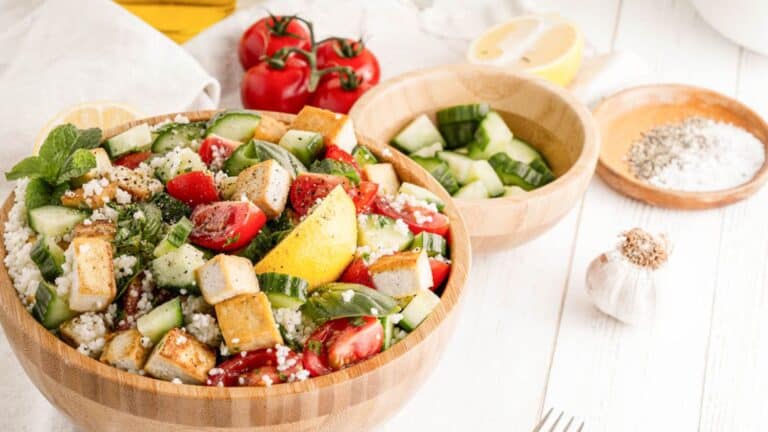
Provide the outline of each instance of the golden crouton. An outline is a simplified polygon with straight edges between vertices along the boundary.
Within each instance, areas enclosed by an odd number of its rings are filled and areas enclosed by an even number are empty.
[[[131,371],[137,371],[143,368],[150,351],[149,347],[142,344],[142,334],[136,329],[130,329],[110,334],[107,336],[105,345],[100,358],[101,361],[119,369]]]
[[[266,115],[261,115],[260,121],[254,133],[253,139],[266,141],[274,143],[278,143],[280,139],[285,133],[287,131],[287,127],[284,123]]]
[[[89,208],[94,209],[103,207],[107,203],[114,200],[117,193],[117,186],[111,183],[106,186],[102,187],[100,193],[92,195],[86,198],[83,187],[70,191],[65,192],[61,197],[61,201],[63,206],[75,208]]]
[[[219,254],[194,271],[198,286],[207,303],[214,305],[227,299],[243,294],[255,293],[259,291],[259,285],[250,260],[246,258],[233,255]]]
[[[348,116],[330,111],[310,106],[304,106],[292,123],[290,129],[294,129],[310,131],[322,133],[325,145],[334,145],[349,153],[351,153],[357,144],[357,140],[352,121]]]
[[[152,352],[144,367],[145,372],[156,378],[171,381],[177,379],[186,384],[201,384],[208,378],[208,372],[216,365],[216,356],[214,352],[190,334],[178,328],[169,331],[160,341]]]
[[[282,337],[274,320],[269,301],[264,293],[259,292],[255,294],[246,294],[231,298],[215,305],[216,314],[223,337],[230,352],[249,351],[264,348],[270,348],[283,343]]]
[[[235,185],[235,197],[245,196],[258,207],[271,219],[278,218],[285,208],[291,185],[291,174],[277,162],[271,159],[259,163],[244,170],[238,175]]]
[[[425,250],[401,252],[391,255],[383,256],[373,263],[369,268],[375,288],[385,294],[397,298],[408,297],[416,294],[420,291],[429,289],[433,285],[433,281],[428,257]]]
[[[116,166],[110,172],[110,178],[118,187],[132,195],[136,200],[141,201],[147,200],[152,194],[163,190],[163,186],[161,182],[154,177],[150,177],[140,172],[121,166]]]
[[[72,237],[95,238],[100,238],[107,241],[112,241],[116,234],[116,227],[113,222],[106,220],[99,220],[88,223],[90,224],[81,223],[75,226],[72,233]]]

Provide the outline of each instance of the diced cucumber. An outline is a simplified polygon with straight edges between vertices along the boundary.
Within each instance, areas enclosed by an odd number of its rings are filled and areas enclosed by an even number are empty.
[[[385,351],[391,347],[393,343],[394,329],[395,326],[394,321],[394,314],[390,314],[380,318],[379,319],[381,323],[384,330],[382,351]]]
[[[450,170],[453,175],[460,184],[466,184],[470,182],[470,170],[473,165],[473,160],[465,156],[453,152],[443,151],[438,153],[438,158],[447,163]]]
[[[424,147],[410,154],[409,156],[413,157],[415,156],[428,158],[435,157],[438,152],[444,150],[444,145],[440,142],[436,142],[432,144]]]
[[[555,180],[555,177],[548,165],[541,159],[534,159],[529,165],[543,176],[545,183],[548,183]]]
[[[205,123],[201,122],[194,122],[185,124],[179,123],[163,129],[154,140],[152,147],[152,152],[162,154],[172,150],[177,147],[184,147],[195,148],[195,143],[199,144],[205,132]]]
[[[229,176],[236,177],[241,172],[247,168],[260,162],[261,160],[252,141],[238,147],[223,164],[223,169]]]
[[[406,153],[413,153],[436,142],[442,144],[446,143],[438,130],[426,114],[422,114],[414,119],[391,140],[391,144]]]
[[[530,145],[517,138],[514,138],[506,143],[503,150],[508,156],[514,160],[527,164],[528,164],[537,159],[543,159],[541,154]]]
[[[165,236],[155,248],[153,253],[156,258],[164,255],[177,249],[181,246],[186,243],[188,237],[194,227],[191,221],[185,217],[182,217],[178,222],[171,226]]]
[[[408,331],[412,331],[416,329],[438,305],[440,301],[440,298],[430,290],[422,290],[415,296],[405,308],[402,313],[403,317],[399,324],[403,328]]]
[[[352,155],[355,159],[360,167],[371,164],[375,164],[379,162],[378,160],[372,152],[364,146],[358,145],[353,149]]]
[[[89,215],[85,212],[77,209],[51,205],[47,205],[33,209],[29,213],[29,221],[31,228],[40,234],[50,237],[59,237],[71,231],[76,225],[84,220]]]
[[[463,155],[467,156],[469,154],[469,150],[468,147],[460,147],[462,148],[458,148],[451,150],[454,152]]]
[[[457,199],[483,199],[490,198],[488,191],[482,181],[477,180],[462,187],[453,197]]]
[[[394,219],[384,216],[376,214],[364,214],[358,216],[358,245],[363,246],[368,246],[373,250],[390,250],[401,251],[407,249],[413,239],[413,235],[405,224],[397,224]]]
[[[503,196],[505,197],[518,196],[522,196],[526,194],[527,192],[526,190],[518,186],[505,186],[505,192]]]
[[[44,279],[48,281],[53,281],[62,274],[62,265],[65,261],[64,252],[53,239],[46,236],[41,236],[36,243],[30,252],[30,258],[38,267]]]
[[[279,273],[262,273],[257,276],[259,283],[260,290],[265,293],[274,309],[283,308],[287,308],[295,310],[305,303],[308,289],[308,282],[301,278]]]
[[[276,144],[260,140],[253,140],[248,143],[248,145],[253,145],[255,154],[257,155],[260,160],[267,160],[272,159],[277,162],[290,173],[292,178],[296,178],[300,174],[307,171],[307,169],[297,157],[284,148]]]
[[[306,303],[300,309],[305,316],[317,323],[321,323],[333,319],[345,317],[372,316],[381,317],[400,311],[400,307],[395,299],[378,291],[362,285],[351,283],[329,283],[315,288],[309,296]]]
[[[152,143],[152,137],[149,125],[144,122],[107,140],[103,145],[112,159],[114,159],[125,154],[136,152],[149,150]]]
[[[447,163],[438,158],[431,158],[413,157],[412,159],[430,173],[443,187],[449,194],[452,194],[459,190],[458,182],[451,172]]]
[[[478,180],[482,181],[489,195],[492,197],[501,196],[504,192],[504,185],[488,161],[483,160],[479,160],[473,162],[468,174],[468,178],[470,182],[473,181]]]
[[[488,113],[490,109],[489,105],[485,103],[475,104],[459,105],[439,110],[436,115],[438,124],[440,125],[467,122],[478,122],[484,118]]]
[[[279,145],[287,150],[295,156],[306,166],[312,164],[323,150],[323,138],[322,134],[316,132],[297,130],[289,130],[280,138]]]
[[[399,192],[433,204],[441,211],[445,207],[445,202],[432,192],[424,188],[408,182],[403,182],[399,188]]]
[[[445,148],[449,149],[454,149],[466,146],[473,142],[478,123],[476,122],[463,122],[459,123],[440,124],[439,129],[446,142]]]
[[[155,173],[159,179],[166,183],[178,175],[184,173],[195,171],[206,171],[207,165],[203,162],[198,153],[188,148],[183,148],[178,150],[178,160],[175,155],[171,158],[167,158],[163,164],[155,169]]]
[[[47,329],[55,329],[63,322],[73,317],[76,314],[70,310],[66,299],[58,296],[55,285],[42,280],[38,286],[35,296],[36,300],[32,313],[39,322]]]
[[[184,244],[179,247],[153,260],[151,264],[152,272],[155,277],[157,285],[163,288],[171,288],[179,291],[183,289],[192,292],[199,292],[195,276],[195,270],[205,264],[205,260],[204,253],[193,246],[189,244]]]
[[[318,160],[313,163],[310,168],[310,172],[316,173],[331,174],[345,177],[351,181],[354,185],[358,185],[360,182],[360,176],[355,167],[347,163],[341,161],[325,158],[327,159]]]
[[[475,133],[475,138],[473,144],[483,150],[493,143],[506,143],[513,139],[513,134],[505,122],[497,112],[491,110],[479,124],[478,128]]]
[[[207,129],[205,133],[206,137],[214,134],[227,139],[243,142],[246,142],[252,138],[261,120],[261,116],[254,111],[244,110],[239,110],[235,111],[227,111],[218,114],[209,121]]]
[[[137,329],[142,335],[150,338],[153,343],[157,343],[171,329],[183,326],[183,316],[180,296],[169,301],[158,306],[145,315],[138,318],[137,323]]]
[[[440,256],[447,256],[447,243],[446,239],[438,234],[423,231],[415,236],[410,247],[413,250],[418,249],[426,251],[426,252],[429,257]]]
[[[542,175],[527,164],[514,160],[504,153],[498,153],[493,156],[488,161],[503,183],[507,186],[513,185],[518,186],[528,191],[544,185],[546,182]]]

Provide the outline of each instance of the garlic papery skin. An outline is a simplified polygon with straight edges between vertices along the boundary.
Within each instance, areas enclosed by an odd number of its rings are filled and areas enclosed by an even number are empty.
[[[668,243],[665,238],[657,238],[639,229],[634,229],[623,234],[623,241],[613,250],[602,254],[593,260],[587,269],[586,284],[588,294],[598,309],[624,323],[637,324],[651,321],[656,313],[659,296],[663,283],[659,268],[666,262]]]

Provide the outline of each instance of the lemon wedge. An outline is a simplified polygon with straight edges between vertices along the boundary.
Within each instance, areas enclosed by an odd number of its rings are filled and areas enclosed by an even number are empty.
[[[52,129],[60,125],[70,123],[81,129],[97,127],[105,130],[144,116],[139,111],[131,107],[117,103],[111,102],[90,102],[72,106],[60,112],[50,120],[48,122],[39,133],[34,144],[34,154],[38,153],[40,147]]]
[[[469,63],[507,67],[532,73],[564,87],[572,81],[581,65],[584,47],[583,34],[574,24],[557,15],[528,15],[518,17],[491,28],[471,43],[467,56]]]

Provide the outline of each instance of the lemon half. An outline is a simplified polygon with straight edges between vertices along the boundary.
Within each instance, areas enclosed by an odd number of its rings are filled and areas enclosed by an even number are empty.
[[[528,15],[515,18],[490,29],[471,43],[467,56],[469,63],[508,67],[532,73],[564,87],[572,81],[581,65],[584,47],[583,33],[575,25],[558,15]]]

